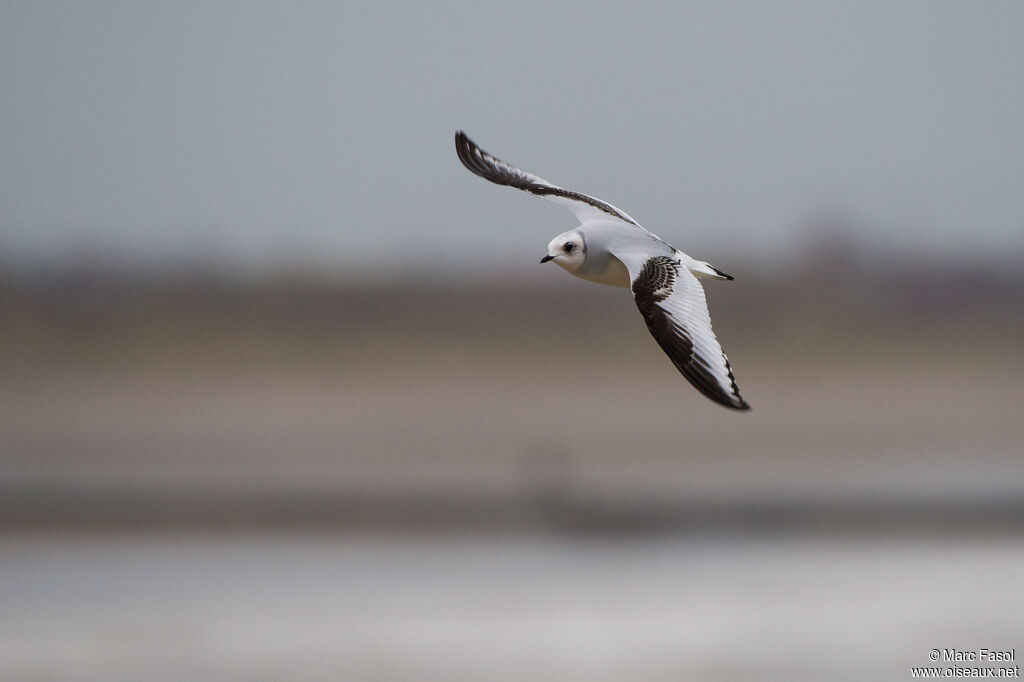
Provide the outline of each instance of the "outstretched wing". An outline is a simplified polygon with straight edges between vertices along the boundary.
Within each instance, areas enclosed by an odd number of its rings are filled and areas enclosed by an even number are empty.
[[[728,408],[748,411],[750,407],[741,396],[730,365],[712,329],[704,291],[699,281],[678,259],[664,255],[636,254],[616,255],[629,270],[635,301],[651,334],[676,367],[691,384],[710,399]]]
[[[463,165],[472,172],[494,183],[517,188],[531,193],[568,208],[581,223],[596,219],[616,219],[629,224],[639,226],[637,222],[627,214],[609,203],[593,197],[559,187],[539,177],[515,167],[483,150],[461,131],[456,131],[455,144],[458,156]]]

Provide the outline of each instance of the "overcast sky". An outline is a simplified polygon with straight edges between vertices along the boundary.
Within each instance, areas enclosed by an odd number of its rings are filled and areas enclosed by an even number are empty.
[[[2,2],[0,10],[0,255],[13,259],[46,259],[99,251],[137,259],[207,258],[252,266],[310,262],[343,270],[374,271],[409,263],[432,267],[510,263],[542,253],[549,238],[574,224],[569,212],[524,194],[489,184],[461,168],[453,151],[453,130],[463,127],[482,147],[549,180],[609,200],[685,251],[721,262],[728,249],[742,255],[782,253],[821,216],[842,215],[848,230],[891,248],[977,255],[1024,251],[1024,2],[590,3],[586,2],[440,3]]]

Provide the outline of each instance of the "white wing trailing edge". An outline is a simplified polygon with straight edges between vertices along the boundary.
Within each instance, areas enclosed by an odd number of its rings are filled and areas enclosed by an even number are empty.
[[[616,219],[630,225],[640,226],[635,220],[623,211],[612,205],[594,197],[559,187],[537,176],[522,170],[484,151],[460,130],[455,133],[455,141],[458,157],[465,167],[475,174],[497,184],[517,188],[548,200],[569,209],[581,223],[601,219]]]
[[[677,258],[662,255],[638,254],[614,254],[629,270],[635,301],[651,334],[676,367],[691,384],[708,398],[728,408],[739,410],[749,410],[750,406],[741,396],[729,362],[713,331],[703,288],[692,272]]]

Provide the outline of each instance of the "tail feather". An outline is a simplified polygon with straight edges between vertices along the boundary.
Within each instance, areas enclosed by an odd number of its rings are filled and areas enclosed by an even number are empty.
[[[730,281],[735,278],[725,273],[706,262],[698,261],[691,259],[687,265],[688,269],[696,276]]]

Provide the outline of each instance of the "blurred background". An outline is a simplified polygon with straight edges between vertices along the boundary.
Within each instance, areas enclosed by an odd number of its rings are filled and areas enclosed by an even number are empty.
[[[298,3],[2,2],[0,10],[0,680],[511,679],[819,680],[906,679],[934,647],[1024,649],[1024,351],[1024,46],[1024,6],[1017,2],[711,3]],[[649,336],[627,291],[589,284],[537,262],[550,238],[575,224],[565,210],[474,177],[458,164],[451,138],[460,127],[489,151],[557,183],[614,202],[677,247],[736,276],[735,282],[706,282],[714,323],[752,413],[725,411],[689,388]]]

